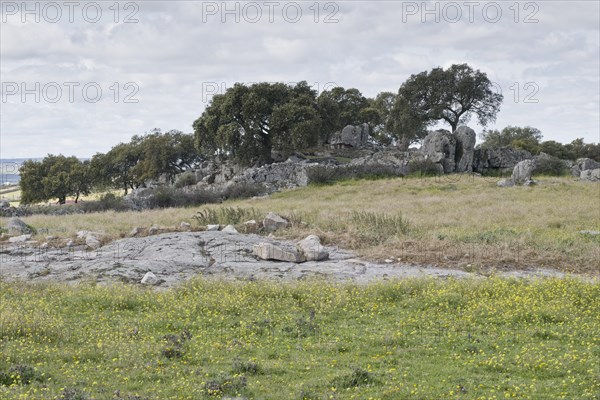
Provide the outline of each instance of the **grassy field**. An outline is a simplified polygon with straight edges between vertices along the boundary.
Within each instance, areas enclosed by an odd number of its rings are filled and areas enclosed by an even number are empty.
[[[160,292],[132,286],[71,286],[0,283],[0,399],[219,399],[233,396],[251,399],[599,399],[600,379],[600,284],[554,279],[531,281],[490,278],[475,280],[410,280],[358,286],[307,282],[288,284],[260,282],[232,282],[197,280],[173,290]]]
[[[444,266],[482,272],[519,268],[540,267],[596,275],[600,274],[600,235],[583,235],[580,230],[600,230],[600,185],[567,178],[540,177],[540,185],[529,187],[497,188],[496,179],[464,175],[448,175],[443,177],[348,181],[329,186],[312,186],[276,193],[267,198],[251,199],[193,208],[154,210],[141,212],[88,214],[67,216],[32,216],[24,219],[27,223],[39,229],[38,239],[42,242],[47,234],[71,238],[78,230],[104,231],[108,238],[125,237],[135,226],[146,227],[157,225],[176,230],[181,221],[191,222],[197,230],[203,228],[193,218],[199,210],[221,210],[232,207],[246,209],[248,215],[264,215],[270,211],[278,212],[296,222],[292,228],[278,233],[282,238],[297,239],[309,234],[317,234],[329,245],[355,250],[365,258],[379,261],[390,258],[400,261]]]

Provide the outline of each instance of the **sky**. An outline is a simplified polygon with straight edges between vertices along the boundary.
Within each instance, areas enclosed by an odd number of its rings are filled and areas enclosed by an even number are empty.
[[[386,90],[394,92],[413,74],[463,62],[485,73],[505,99],[495,122],[484,128],[499,130],[509,125],[540,128],[545,139],[568,143],[581,136],[587,142],[600,142],[600,1],[444,1],[440,2],[406,1],[168,1],[86,1],[26,2],[1,0],[0,51],[0,158],[42,157],[49,153],[89,157],[155,128],[192,133],[192,122],[200,116],[212,97],[237,83],[306,81],[318,92],[337,86],[358,88],[368,98]],[[478,133],[485,129],[473,118],[468,124]]]

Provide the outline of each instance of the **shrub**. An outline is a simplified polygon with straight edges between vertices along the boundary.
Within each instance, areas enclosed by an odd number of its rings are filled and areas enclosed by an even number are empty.
[[[235,358],[232,365],[232,373],[238,375],[242,374],[246,374],[255,375],[261,372],[259,365],[255,362],[251,361],[243,361],[239,358]]]
[[[73,388],[66,388],[62,391],[61,395],[58,398],[62,400],[90,400],[90,397],[83,391],[79,389]]]
[[[315,185],[323,185],[335,183],[335,182],[340,180],[344,178],[342,171],[339,167],[333,166],[318,165],[307,168],[308,183]]]
[[[240,199],[249,198],[265,194],[266,191],[264,186],[260,184],[246,183],[236,183],[229,186],[223,191],[222,196],[225,199]]]
[[[434,162],[430,159],[414,159],[409,161],[409,170],[411,174],[416,174],[420,176],[435,176],[440,174],[440,169],[438,164]]]
[[[28,365],[22,364],[11,366],[6,372],[0,372],[0,385],[9,386],[14,384],[18,384],[25,385],[29,384],[33,381],[43,381],[42,376],[32,367]]]
[[[198,189],[190,191],[163,186],[154,189],[147,198],[147,207],[152,209],[157,208],[182,207],[200,205],[204,204],[217,203],[221,201],[219,193],[207,190]]]
[[[337,377],[332,381],[332,385],[336,387],[346,389],[355,387],[374,383],[375,381],[371,373],[361,368],[355,368],[351,373]]]
[[[82,211],[86,213],[101,212],[111,210],[119,212],[132,210],[130,207],[122,197],[117,197],[112,193],[108,193],[100,197],[99,201],[94,201],[82,202],[80,206]]]
[[[541,157],[538,158],[534,172],[535,175],[561,176],[565,175],[569,172],[567,167],[563,161],[555,157]]]
[[[307,173],[309,184],[322,185],[332,184],[339,181],[347,179],[367,179],[371,180],[397,177],[405,175],[394,166],[381,164],[364,164],[366,165],[346,166],[331,166],[319,165],[308,168]]]
[[[179,176],[176,181],[174,185],[175,188],[182,188],[188,186],[194,185],[198,182],[194,173],[190,171],[188,171]]]
[[[364,179],[371,180],[391,178],[404,176],[404,174],[394,167],[390,165],[378,164],[368,164],[354,167],[351,172],[354,178],[359,179]]]

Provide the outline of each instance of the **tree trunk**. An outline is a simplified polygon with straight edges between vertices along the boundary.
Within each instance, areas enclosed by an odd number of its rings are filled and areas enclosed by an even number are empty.
[[[450,122],[452,129],[452,134],[455,130],[456,131],[458,123],[458,119],[454,121],[450,121]]]

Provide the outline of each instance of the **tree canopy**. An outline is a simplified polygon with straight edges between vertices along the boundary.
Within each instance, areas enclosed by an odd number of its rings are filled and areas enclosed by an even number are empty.
[[[123,189],[127,193],[129,189],[138,188],[146,182],[164,177],[169,182],[173,182],[176,175],[192,167],[200,158],[194,147],[194,139],[192,135],[175,130],[163,133],[158,129],[154,129],[149,134],[142,136],[137,135],[133,136],[129,143],[121,143],[115,146],[105,154],[99,153],[92,158],[90,168],[94,178],[95,185],[98,187]]]
[[[309,87],[306,82],[301,82],[294,86],[278,83],[259,83],[248,86],[239,83],[230,88],[223,94],[214,96],[211,102],[201,116],[193,123],[196,148],[201,154],[209,156],[218,155],[229,155],[242,165],[263,164],[272,162],[271,153],[273,148],[286,152],[317,144],[322,121],[317,105],[316,92]]]
[[[472,115],[476,116],[480,125],[485,126],[495,120],[504,96],[494,92],[492,82],[488,79],[486,74],[478,70],[473,70],[468,64],[455,64],[446,69],[437,68],[411,76],[399,89],[392,117],[394,122],[400,129],[418,134],[422,133],[425,128],[438,121],[442,120],[448,123],[454,131],[461,124],[466,124]]]
[[[92,188],[92,184],[89,175],[89,163],[80,161],[75,156],[67,157],[60,155],[56,156],[50,154],[41,161],[36,161],[28,160],[23,163],[19,171],[20,175],[21,203],[28,204],[57,199],[59,204],[65,204],[67,196],[74,196],[76,203],[80,195],[84,194],[89,194]]]

